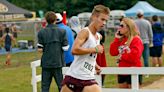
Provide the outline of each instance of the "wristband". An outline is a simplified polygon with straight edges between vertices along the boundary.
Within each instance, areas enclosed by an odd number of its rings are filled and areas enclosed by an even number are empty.
[[[98,49],[99,48],[95,47],[96,53],[98,53]]]

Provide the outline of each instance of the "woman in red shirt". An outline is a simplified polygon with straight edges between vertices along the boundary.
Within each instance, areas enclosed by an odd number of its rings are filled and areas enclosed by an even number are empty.
[[[119,67],[141,67],[142,65],[141,61],[141,57],[143,49],[142,41],[141,40],[139,36],[139,33],[136,27],[135,22],[131,19],[127,18],[123,18],[123,19],[120,24],[116,33],[115,32],[115,37],[113,42],[110,44],[110,48],[109,51],[112,56],[118,56],[117,61]],[[118,75],[118,79],[119,87],[122,88],[131,88],[131,75]],[[139,80],[140,84],[141,84],[141,79],[140,82]]]

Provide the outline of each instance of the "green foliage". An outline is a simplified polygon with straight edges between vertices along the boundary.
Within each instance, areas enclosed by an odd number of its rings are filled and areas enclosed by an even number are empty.
[[[164,0],[147,0],[150,4],[158,9],[164,10],[163,3],[164,5]]]
[[[38,11],[40,10],[43,10],[44,12],[52,10],[56,12],[60,12],[61,13],[63,11],[67,11],[68,18],[69,17],[75,15],[76,15],[81,12],[91,12],[92,8],[93,10],[94,5],[99,4],[103,4],[109,7],[110,7],[111,10],[119,9],[121,10],[125,10],[130,8],[140,0],[23,0],[25,1],[19,0],[8,0],[12,3],[18,6],[32,11],[36,11],[38,15]],[[148,2],[158,9],[164,10],[163,4],[164,2],[164,0],[143,0]]]

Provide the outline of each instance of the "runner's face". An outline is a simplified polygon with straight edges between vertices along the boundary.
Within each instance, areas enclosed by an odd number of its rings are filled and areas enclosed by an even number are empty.
[[[96,19],[97,18],[95,22],[97,25],[97,29],[101,29],[106,25],[108,18],[109,20],[109,15],[108,15],[101,13],[98,15],[97,15]]]

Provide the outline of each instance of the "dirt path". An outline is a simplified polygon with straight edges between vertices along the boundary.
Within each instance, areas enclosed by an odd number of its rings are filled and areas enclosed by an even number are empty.
[[[146,88],[153,89],[164,89],[164,77],[160,79],[147,86],[143,87],[143,89],[148,89]]]

